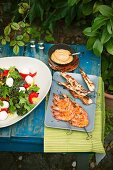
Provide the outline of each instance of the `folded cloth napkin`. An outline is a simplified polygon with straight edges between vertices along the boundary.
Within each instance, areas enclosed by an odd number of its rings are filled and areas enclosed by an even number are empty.
[[[44,152],[87,152],[104,153],[105,151],[103,145],[104,126],[105,116],[104,96],[104,91],[103,82],[101,78],[100,76],[98,79],[98,87],[96,108],[96,112],[94,130],[88,134],[93,136],[89,140],[85,139],[87,138],[87,133],[83,132],[76,131],[72,131],[72,133],[67,133],[70,131],[68,130],[56,129],[52,128],[44,127]]]

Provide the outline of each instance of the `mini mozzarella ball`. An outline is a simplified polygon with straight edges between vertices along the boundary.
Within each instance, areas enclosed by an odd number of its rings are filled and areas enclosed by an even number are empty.
[[[0,120],[2,120],[2,121],[6,119],[7,119],[8,115],[9,114],[5,111],[1,111],[0,114]]]
[[[13,78],[10,77],[6,79],[6,85],[10,87],[14,86],[13,85],[13,81],[14,82]]]
[[[9,102],[5,101],[3,101],[3,106],[0,107],[2,108],[9,108]]]
[[[19,87],[19,93],[20,91],[24,91],[27,90],[23,87]]]
[[[28,84],[32,84],[33,82],[33,78],[32,77],[28,75],[29,76],[26,76],[25,80],[27,83]]]
[[[29,69],[28,68],[24,68],[20,70],[20,73],[27,74],[29,74]]]

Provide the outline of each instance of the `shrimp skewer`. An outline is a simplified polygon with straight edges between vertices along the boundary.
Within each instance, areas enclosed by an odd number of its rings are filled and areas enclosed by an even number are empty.
[[[76,102],[72,102],[68,96],[67,95],[63,95],[59,97],[57,94],[54,94],[53,97],[53,105],[51,107],[53,116],[58,120],[62,120],[67,122],[73,126],[81,127],[85,127],[87,126],[89,122],[88,121],[88,115],[86,111],[78,104]]]

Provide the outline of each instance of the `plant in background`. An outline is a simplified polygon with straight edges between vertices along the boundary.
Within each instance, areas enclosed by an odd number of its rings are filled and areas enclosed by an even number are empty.
[[[113,95],[113,56],[111,55],[106,54],[106,58],[105,56],[102,56],[102,76],[104,83],[105,87],[105,91],[108,93]]]
[[[3,35],[0,36],[1,43],[2,45],[6,45],[7,42],[11,44],[9,45],[13,47],[13,52],[16,54],[20,53],[19,52],[19,48],[20,46],[24,46],[26,42],[27,43],[30,39],[30,33],[31,29],[30,24],[26,22],[26,20],[28,13],[30,7],[29,4],[25,3],[18,3],[19,7],[18,9],[19,13],[23,15],[24,17],[21,21],[17,22],[15,21],[15,17],[13,17],[13,18],[9,24],[4,28],[4,32]]]
[[[19,14],[18,19],[20,21],[15,21],[17,20],[17,18],[13,17],[10,23],[7,25],[6,26],[3,31],[3,35],[0,36],[0,40],[2,45],[6,45],[6,43],[8,43],[13,47],[13,51],[16,56],[19,52],[19,48],[22,46],[23,46],[31,40],[29,39],[36,39],[41,40],[43,35],[45,39],[48,42],[53,41],[54,39],[50,31],[48,30],[44,31],[41,27],[37,28],[31,24],[28,20],[29,17],[28,17],[30,13],[29,12],[31,7],[30,4],[30,0],[29,3],[23,2],[19,3],[18,6],[18,12],[20,15]],[[20,17],[22,19],[20,20],[19,19]]]
[[[111,5],[101,5],[97,3],[95,5],[93,9],[93,13],[95,14],[95,17],[92,23],[91,27],[88,27],[83,31],[84,33],[88,38],[87,44],[87,48],[90,50],[93,50],[94,52],[97,56],[101,56],[102,53],[105,49],[109,54],[113,55],[113,23],[113,2],[111,2]]]

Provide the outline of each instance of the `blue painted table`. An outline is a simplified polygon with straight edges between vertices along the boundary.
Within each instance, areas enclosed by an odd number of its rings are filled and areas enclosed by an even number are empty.
[[[11,126],[4,128],[0,129],[0,151],[7,151],[26,152],[43,152],[44,132],[44,123],[45,103],[45,98],[38,107],[29,115],[19,122]],[[100,76],[101,72],[101,60],[100,58],[95,56],[91,51],[88,51],[84,45],[71,45],[72,49],[73,47],[76,52],[81,52],[80,56],[79,54],[80,63],[80,67],[88,74],[90,74]],[[9,47],[10,46],[6,46],[5,49],[9,56],[13,56],[12,51]],[[49,48],[53,45],[51,44],[44,44],[45,46],[45,54],[47,55]],[[23,49],[21,49],[19,55],[23,55]],[[77,69],[73,72],[78,72],[78,69]],[[28,54],[29,52],[29,45],[28,47]],[[85,154],[85,159],[87,159],[86,156]]]

